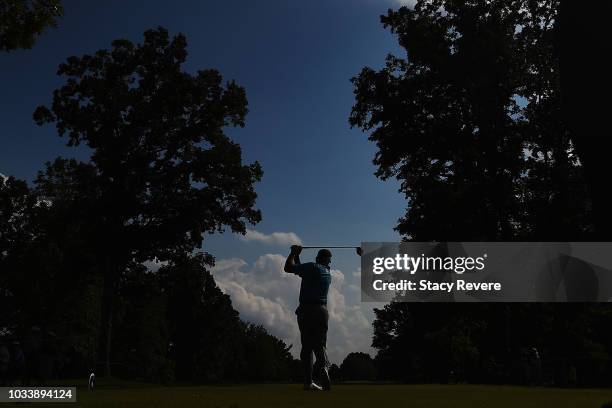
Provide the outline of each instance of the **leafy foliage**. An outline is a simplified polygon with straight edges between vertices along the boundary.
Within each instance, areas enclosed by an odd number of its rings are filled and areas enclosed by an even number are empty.
[[[78,375],[103,364],[109,375],[111,366],[117,376],[155,381],[210,381],[287,378],[293,360],[285,345],[262,329],[242,322],[227,296],[220,291],[207,268],[213,265],[213,256],[200,251],[204,235],[228,229],[245,234],[247,223],[258,223],[262,214],[254,207],[257,196],[253,187],[263,174],[258,163],[243,165],[240,146],[224,135],[226,126],[244,126],[248,107],[244,89],[232,81],[224,83],[220,74],[213,69],[190,74],[181,69],[187,57],[185,36],[170,37],[164,27],[145,32],[142,45],[123,40],[113,41],[111,49],[69,59],[58,68],[65,84],[54,91],[52,105],[38,107],[33,115],[38,125],[52,123],[70,147],[86,143],[92,156],[85,162],[57,157],[40,171],[32,188],[14,178],[0,179],[0,299],[7,312],[0,324],[14,328],[16,337],[24,337],[36,326],[34,337],[58,359],[47,365],[66,375]],[[276,364],[271,371],[261,372],[247,354],[257,347],[269,349],[271,354],[260,354]],[[156,273],[148,270],[149,260],[163,266]]]
[[[553,55],[553,27],[557,5],[556,1],[475,1],[461,2],[432,0],[418,2],[413,10],[403,7],[380,18],[382,24],[393,32],[407,53],[406,58],[388,55],[385,68],[379,71],[366,68],[354,79],[355,104],[350,117],[351,125],[361,127],[378,146],[374,162],[378,167],[376,175],[383,179],[396,176],[409,203],[405,217],[400,219],[396,229],[408,239],[449,241],[474,240],[509,240],[517,238],[543,239],[553,236],[558,240],[584,237],[590,230],[589,207],[580,166],[561,114],[558,67]]]
[[[60,0],[0,0],[0,50],[5,51],[10,51],[18,49],[29,49],[33,47],[38,36],[48,27],[57,27],[57,19],[63,15],[63,9]]]
[[[593,215],[583,167],[578,156],[562,103],[559,66],[555,53],[555,25],[560,2],[544,0],[480,1],[419,0],[413,10],[404,7],[381,16],[381,23],[396,35],[407,56],[388,56],[385,67],[378,71],[365,67],[354,80],[355,103],[349,121],[368,133],[379,149],[373,161],[378,167],[376,175],[382,179],[397,178],[407,199],[407,212],[395,228],[408,240],[427,241],[577,241],[593,238]],[[376,359],[380,378],[435,382],[462,381],[482,382],[549,383],[560,385],[601,384],[610,379],[609,330],[600,325],[610,317],[607,305],[404,304],[394,302],[376,311],[373,346],[379,350]],[[534,347],[539,353],[539,359],[534,358]]]
[[[225,126],[244,126],[247,104],[244,89],[231,81],[223,86],[221,75],[215,70],[199,71],[194,75],[181,70],[187,56],[185,36],[181,35],[170,38],[166,28],[145,31],[143,44],[135,44],[126,40],[114,40],[110,50],[99,50],[94,55],[74,56],[59,66],[58,74],[66,79],[65,84],[54,92],[51,107],[39,106],[33,116],[37,124],[54,123],[60,136],[66,136],[68,147],[85,143],[91,150],[91,161],[87,163],[57,159],[38,175],[37,186],[40,196],[81,212],[87,223],[82,237],[93,248],[104,277],[104,314],[106,338],[103,342],[109,371],[114,299],[123,274],[132,262],[141,263],[148,260],[167,261],[181,257],[202,245],[203,234],[221,231],[228,226],[235,232],[245,233],[245,222],[256,223],[261,219],[260,211],[253,208],[256,197],[253,184],[261,179],[262,172],[258,162],[243,166],[240,147],[223,134]]]
[[[111,50],[100,50],[92,56],[71,57],[58,69],[58,74],[66,78],[66,84],[54,92],[52,107],[39,107],[33,115],[38,124],[55,123],[60,136],[66,136],[69,147],[85,143],[92,149],[91,164],[95,169],[94,186],[100,190],[95,209],[100,226],[109,225],[115,240],[119,238],[130,248],[127,258],[168,260],[173,251],[188,251],[202,244],[202,234],[223,230],[226,225],[236,232],[245,233],[245,221],[255,223],[261,219],[260,212],[252,208],[256,197],[252,184],[260,180],[262,173],[259,164],[241,165],[241,148],[222,133],[225,126],[244,126],[247,104],[244,89],[232,82],[222,85],[221,75],[215,70],[199,71],[195,76],[180,70],[187,56],[185,36],[179,35],[170,39],[166,29],[146,31],[144,44],[135,45],[127,40],[114,40]],[[53,180],[40,180],[41,185],[49,184]]]

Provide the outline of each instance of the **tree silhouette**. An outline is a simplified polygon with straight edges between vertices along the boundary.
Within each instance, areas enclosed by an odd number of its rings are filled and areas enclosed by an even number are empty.
[[[176,379],[190,381],[196,379],[207,381],[223,379],[238,379],[245,368],[242,350],[244,330],[239,319],[237,311],[233,309],[229,295],[223,293],[217,286],[212,275],[206,268],[212,261],[211,257],[200,254],[196,256],[186,256],[160,268],[159,273],[160,283],[168,302],[168,318],[171,342],[173,343]]]
[[[381,17],[381,22],[397,36],[399,43],[407,52],[406,58],[388,55],[385,68],[379,71],[366,68],[354,79],[355,104],[350,117],[350,124],[370,133],[369,138],[379,146],[374,161],[378,168],[376,175],[383,179],[395,177],[402,182],[401,189],[409,203],[405,217],[401,218],[396,229],[404,236],[418,240],[506,240],[547,235],[580,237],[589,231],[589,212],[582,179],[582,172],[560,110],[558,67],[553,57],[553,28],[557,2],[520,0],[483,2],[479,1],[460,2],[432,0],[418,2],[413,10],[404,7]]]
[[[145,31],[143,44],[134,44],[127,40],[114,40],[110,50],[99,50],[95,54],[69,58],[59,67],[58,74],[65,78],[65,84],[54,92],[51,107],[38,107],[33,115],[37,124],[54,123],[60,136],[66,136],[68,147],[85,143],[91,150],[90,163],[67,162],[61,159],[49,164],[37,181],[41,195],[51,201],[71,190],[87,189],[86,206],[78,205],[79,194],[74,195],[70,205],[77,206],[91,233],[86,234],[104,273],[104,320],[106,371],[110,375],[110,362],[114,298],[118,290],[117,285],[130,263],[150,260],[169,261],[202,246],[203,234],[222,231],[228,226],[233,232],[245,233],[245,222],[256,223],[262,218],[260,212],[253,208],[256,196],[253,186],[263,175],[259,164],[242,165],[241,148],[222,132],[225,126],[243,126],[248,104],[244,89],[231,81],[224,85],[220,74],[214,70],[202,70],[192,75],[180,69],[187,56],[185,36],[179,35],[170,38],[165,28]]]
[[[75,184],[71,182],[72,190],[64,189],[64,196],[55,198],[53,203],[39,196],[36,189],[30,189],[26,183],[10,177],[5,185],[0,185],[0,200],[3,204],[0,210],[0,240],[2,247],[0,259],[0,298],[5,305],[0,324],[4,327],[10,327],[16,336],[25,336],[34,325],[44,333],[55,333],[71,341],[61,343],[72,350],[74,366],[66,368],[66,373],[79,373],[77,366],[91,367],[95,356],[95,342],[99,327],[100,298],[98,289],[100,285],[94,252],[86,240],[87,216],[75,206],[65,205],[71,196],[75,202],[79,196],[83,209],[87,207],[87,188],[80,188],[78,194],[74,190]],[[62,348],[61,353],[69,351]]]
[[[376,369],[373,361],[369,354],[361,352],[351,352],[344,359],[340,367],[340,374],[342,379],[350,381],[361,380],[367,380],[371,381],[376,379]]]
[[[60,0],[0,0],[0,50],[6,51],[10,51],[18,49],[31,49],[35,43],[38,36],[48,27],[56,27],[58,18],[62,16],[63,10]]]
[[[559,5],[558,31],[556,47],[560,61],[561,75],[561,86],[563,101],[563,114],[571,130],[571,136],[584,167],[590,194],[592,198],[597,240],[606,241],[610,239],[612,227],[612,200],[608,185],[608,180],[612,174],[609,163],[609,154],[612,143],[609,134],[608,104],[601,102],[609,98],[610,92],[609,62],[600,57],[609,54],[610,48],[607,29],[612,8],[609,2],[600,3],[596,10],[582,6],[575,2],[561,1]]]
[[[26,298],[21,296],[26,294],[28,286],[20,278],[21,266],[28,257],[28,246],[34,239],[37,230],[33,217],[37,207],[36,199],[25,182],[10,177],[6,179],[0,177],[0,272],[0,306],[4,312],[0,318],[0,326],[5,327],[11,327],[25,306]],[[33,284],[29,286],[30,290],[37,285]]]
[[[568,113],[568,94],[560,82],[568,77],[555,56],[555,30],[559,1],[480,1],[420,0],[412,10],[404,7],[381,16],[381,22],[396,35],[407,56],[387,56],[385,67],[378,71],[365,67],[354,80],[355,103],[348,121],[366,132],[378,148],[374,161],[380,179],[397,178],[407,199],[407,211],[396,227],[405,239],[420,241],[566,241],[594,239],[593,224],[606,225],[600,214],[594,217],[585,179],[590,181],[593,205],[606,203],[601,175],[608,173],[605,147],[587,134],[600,132],[607,117],[601,105],[595,108],[598,118],[590,123],[593,113],[585,114],[595,99],[571,98],[570,105],[585,105]],[[376,358],[380,378],[425,381],[530,382],[535,377],[525,368],[533,364],[532,347],[539,349],[551,382],[568,385],[568,373],[580,366],[580,382],[594,384],[610,379],[609,346],[610,331],[603,322],[610,320],[609,307],[602,305],[415,304],[392,302],[376,312],[373,346],[379,350]],[[582,83],[578,77],[589,76],[589,65],[579,58],[573,61],[581,67],[568,84],[583,93],[598,86],[589,79]],[[589,173],[585,163],[594,157],[598,171]],[[593,9],[584,8],[579,18],[584,23]],[[598,152],[596,156],[585,154],[581,143]],[[566,35],[574,39],[571,24]],[[582,44],[570,43],[576,52]],[[604,23],[591,31],[604,30]],[[604,65],[594,70],[601,75]]]
[[[49,374],[65,378],[82,376],[95,366],[97,352],[96,341],[101,330],[103,282],[103,274],[93,238],[96,232],[89,222],[89,210],[98,196],[91,179],[93,166],[71,160],[60,159],[49,165],[39,176],[35,189],[29,189],[25,182],[10,178],[0,180],[0,305],[0,328],[12,330],[14,337],[23,341],[31,375],[37,375],[41,341],[47,348],[46,363]],[[213,262],[212,256],[205,253],[186,253],[160,265],[159,271],[135,261],[130,262],[121,276],[114,302],[112,367],[114,377],[169,383],[174,380],[194,382],[296,380],[301,378],[301,365],[290,356],[288,346],[261,327],[241,321],[228,296],[220,290],[208,268]],[[38,194],[56,192],[46,197]]]

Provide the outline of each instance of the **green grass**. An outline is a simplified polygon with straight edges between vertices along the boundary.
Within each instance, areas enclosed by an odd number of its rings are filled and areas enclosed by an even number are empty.
[[[303,392],[298,384],[231,385],[219,386],[182,386],[168,387],[131,383],[102,384],[92,393],[81,387],[77,390],[78,402],[73,404],[27,404],[27,406],[50,407],[54,406],[73,407],[121,407],[138,408],[153,407],[192,408],[304,408],[308,407],[325,408],[393,408],[400,407],[423,408],[464,408],[528,408],[532,407],[545,408],[600,408],[605,401],[612,401],[612,389],[562,389],[530,387],[463,385],[400,385],[358,384],[336,385],[331,392]],[[22,404],[2,404],[3,406],[25,406]]]

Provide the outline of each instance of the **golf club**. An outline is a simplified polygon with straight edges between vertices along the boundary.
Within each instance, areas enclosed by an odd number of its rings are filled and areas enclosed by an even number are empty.
[[[303,250],[304,249],[319,249],[323,248],[332,249],[356,249],[356,253],[361,257],[362,253],[361,247],[357,246],[301,246]]]

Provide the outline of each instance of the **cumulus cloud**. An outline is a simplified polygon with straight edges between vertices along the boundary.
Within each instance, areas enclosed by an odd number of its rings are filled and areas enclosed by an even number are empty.
[[[247,229],[246,235],[239,237],[243,240],[249,242],[259,242],[271,245],[280,245],[284,246],[291,245],[302,245],[302,240],[295,233],[291,232],[274,232],[270,234],[266,234],[252,229]]]
[[[295,312],[298,302],[300,280],[297,276],[283,272],[285,256],[277,254],[264,254],[251,264],[239,258],[234,258],[218,260],[212,272],[220,288],[231,297],[233,305],[240,313],[243,319],[258,324],[263,324],[270,333],[282,339],[288,344],[293,344],[292,352],[297,358],[300,348],[299,332]],[[354,274],[345,275],[341,270],[332,269],[332,285],[330,289],[328,303],[329,316],[328,353],[331,361],[339,364],[349,352],[358,351],[374,354],[370,346],[372,334],[373,303],[360,303],[360,291]]]
[[[283,255],[265,254],[257,259],[253,265],[248,265],[243,259],[235,258],[217,260],[212,272],[219,287],[231,297],[234,308],[238,310],[242,319],[258,324],[263,324],[272,334],[281,338],[288,344],[293,344],[295,349],[299,344],[299,333],[295,319],[294,311],[297,306],[297,299],[296,295],[299,291],[299,280],[296,276],[288,274],[283,271],[284,259]]]

